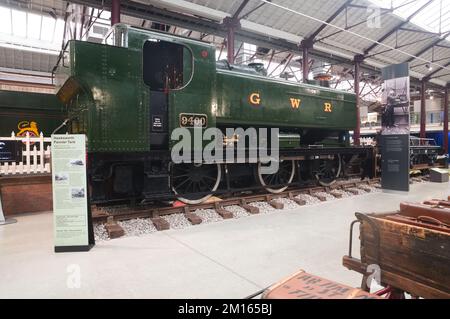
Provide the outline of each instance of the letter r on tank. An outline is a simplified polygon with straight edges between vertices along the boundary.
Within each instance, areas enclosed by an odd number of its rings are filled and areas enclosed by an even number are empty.
[[[328,112],[328,113],[332,112],[332,104],[330,103],[324,103],[324,112]]]

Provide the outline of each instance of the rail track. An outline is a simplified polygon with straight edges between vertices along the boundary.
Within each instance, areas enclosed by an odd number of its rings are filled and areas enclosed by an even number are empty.
[[[301,198],[301,195],[307,195],[321,202],[327,201],[330,197],[338,199],[347,194],[357,195],[361,193],[369,193],[375,188],[381,188],[380,179],[375,179],[360,181],[338,181],[335,185],[328,187],[320,186],[289,189],[279,194],[265,193],[238,196],[194,205],[185,205],[176,207],[160,205],[161,206],[150,206],[146,205],[134,207],[122,206],[92,207],[92,217],[94,224],[104,224],[107,233],[109,238],[117,238],[123,236],[125,233],[124,229],[120,226],[119,222],[136,219],[149,219],[157,231],[161,231],[170,229],[170,223],[162,217],[170,215],[181,214],[193,225],[197,225],[203,222],[202,218],[194,212],[201,210],[213,210],[223,219],[230,219],[234,218],[233,212],[227,209],[227,207],[238,206],[250,215],[259,214],[261,209],[255,203],[266,203],[274,209],[279,210],[286,209],[282,199],[290,200],[299,206],[303,206],[307,204],[306,200]],[[412,181],[419,182],[427,179],[427,177],[413,177]]]

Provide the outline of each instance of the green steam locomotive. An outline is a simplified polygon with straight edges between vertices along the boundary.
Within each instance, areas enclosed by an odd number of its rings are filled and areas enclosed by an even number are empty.
[[[101,203],[125,200],[157,200],[178,198],[187,203],[200,203],[212,195],[251,189],[264,189],[274,193],[282,192],[290,185],[314,181],[329,186],[341,175],[360,174],[371,175],[373,148],[351,146],[349,132],[356,127],[356,110],[355,95],[319,86],[295,83],[268,78],[263,67],[259,64],[244,66],[231,65],[224,61],[216,61],[215,47],[206,43],[165,33],[155,32],[118,24],[113,27],[102,44],[70,41],[59,61],[56,71],[58,97],[67,107],[69,119],[68,131],[72,133],[86,134],[88,143],[88,175],[92,202]],[[223,133],[223,144],[232,149],[243,140],[247,140],[244,158],[228,157],[212,162],[207,160],[175,162],[171,153],[177,142],[172,136],[181,128],[194,134],[213,128]],[[265,138],[271,141],[263,146],[269,155],[276,152],[279,156],[262,159],[259,154],[252,159],[249,151],[262,148],[261,143],[253,144],[242,134],[226,135],[229,128],[255,129],[259,133],[262,128],[279,130],[275,133],[271,130]],[[278,170],[271,173],[262,173],[270,161],[278,161]],[[205,141],[199,144],[191,143],[188,152],[204,152]]]

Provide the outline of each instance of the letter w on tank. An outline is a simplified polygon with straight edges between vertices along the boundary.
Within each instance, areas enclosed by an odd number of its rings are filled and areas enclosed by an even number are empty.
[[[291,98],[290,99],[291,106],[293,109],[297,109],[299,108],[301,103],[301,99]]]

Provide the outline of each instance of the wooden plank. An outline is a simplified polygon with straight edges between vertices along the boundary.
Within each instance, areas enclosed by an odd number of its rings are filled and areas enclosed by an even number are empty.
[[[280,210],[284,209],[284,204],[276,200],[270,200],[268,203],[274,208]]]
[[[193,213],[185,213],[185,216],[192,225],[197,225],[202,223],[202,219],[197,215]]]
[[[327,199],[324,195],[320,195],[316,193],[311,193],[311,196],[318,198],[319,200],[323,202],[327,201]]]
[[[427,201],[425,201],[423,203],[424,205],[437,206],[443,206],[443,208],[450,208],[450,201],[441,200],[435,199]]]
[[[258,214],[260,213],[259,208],[251,205],[248,205],[245,200],[241,200],[239,206],[240,206],[244,209],[251,214]]]
[[[170,229],[170,224],[164,219],[160,217],[154,217],[156,218],[151,218],[151,220],[157,230],[160,231],[166,230]]]
[[[339,199],[343,197],[343,194],[339,192],[335,191],[330,191],[330,194],[335,197]]]
[[[402,215],[397,214],[393,215],[384,217],[385,219],[400,223],[402,223],[415,226],[428,228],[428,229],[449,233],[450,235],[450,228],[447,228],[443,226],[440,226],[429,223],[424,223],[424,222],[417,219],[415,219],[411,217],[406,217]]]
[[[450,209],[442,208],[435,208],[428,205],[412,203],[407,203],[405,202],[400,204],[400,213],[405,216],[414,217],[416,218],[420,216],[429,216],[434,218],[446,224],[450,224]]]
[[[217,205],[215,207],[216,212],[224,219],[232,219],[234,216],[232,212],[228,211],[221,206]]]
[[[450,299],[450,293],[426,285],[395,273],[381,269],[381,280],[384,285],[390,285],[394,287],[410,293],[411,294],[425,298],[436,299]],[[343,256],[343,264],[346,268],[351,270],[356,271],[364,275],[366,274],[367,264],[362,263],[360,260],[347,256]]]
[[[302,206],[306,205],[306,201],[295,197],[295,195],[291,192],[289,192],[288,196],[290,200],[294,201],[297,205]]]
[[[372,229],[365,221],[361,226],[361,259],[363,263],[370,264],[378,264],[381,268],[403,276],[441,290],[450,292],[450,248],[450,235],[421,227],[408,225],[378,218],[371,218],[376,222],[380,237],[379,247],[375,242],[375,237]],[[377,251],[380,259],[376,260]]]
[[[360,192],[356,189],[355,189],[348,188],[344,190],[346,191],[353,194],[354,195],[358,195],[359,193]]]
[[[111,239],[122,237],[124,234],[124,229],[119,225],[115,222],[109,222],[105,224],[105,228],[108,234]]]

